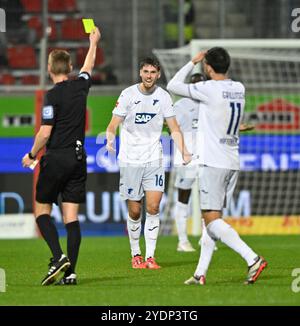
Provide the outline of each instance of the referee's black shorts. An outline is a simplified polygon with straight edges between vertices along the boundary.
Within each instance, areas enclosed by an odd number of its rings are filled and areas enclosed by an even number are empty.
[[[40,203],[58,203],[58,197],[61,193],[62,202],[81,203],[85,202],[86,196],[86,180],[87,176],[86,155],[84,155],[82,161],[77,161],[75,153],[75,149],[71,148],[69,149],[48,150],[45,155],[41,158],[40,165],[40,172],[36,187],[36,200]]]

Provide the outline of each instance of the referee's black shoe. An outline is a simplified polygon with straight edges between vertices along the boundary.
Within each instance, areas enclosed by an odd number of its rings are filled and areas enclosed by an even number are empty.
[[[70,265],[70,262],[68,258],[64,255],[62,255],[60,259],[57,261],[56,261],[52,258],[51,257],[49,265],[49,270],[47,274],[40,284],[44,285],[49,285],[55,282],[56,279],[59,273],[62,272],[66,271]]]
[[[76,279],[77,277],[75,273],[73,273],[68,276],[63,276],[59,281],[54,284],[56,285],[77,285],[77,281]]]

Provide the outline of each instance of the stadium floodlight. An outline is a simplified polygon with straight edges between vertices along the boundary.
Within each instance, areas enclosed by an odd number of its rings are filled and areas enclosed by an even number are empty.
[[[241,171],[234,199],[229,210],[223,213],[238,221],[244,221],[251,216],[252,225],[259,221],[258,225],[265,225],[262,223],[270,220],[269,229],[263,226],[255,233],[276,233],[278,224],[278,230],[284,231],[284,223],[295,227],[300,223],[297,219],[300,212],[300,118],[300,40],[292,39],[212,39],[192,40],[189,45],[174,49],[154,49],[153,52],[161,62],[167,81],[186,63],[198,52],[216,46],[227,48],[232,60],[229,75],[231,79],[240,81],[246,86],[246,103],[244,121],[256,125],[255,131],[241,135],[240,147],[241,159]],[[199,234],[198,192],[194,191],[193,199],[196,203],[193,215],[192,234]],[[168,197],[170,203],[165,217],[167,221],[171,221],[170,216],[174,190],[170,188]],[[195,69],[201,69],[198,64]]]

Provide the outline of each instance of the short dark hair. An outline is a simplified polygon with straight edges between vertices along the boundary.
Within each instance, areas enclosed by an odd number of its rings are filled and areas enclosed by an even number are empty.
[[[230,56],[228,52],[223,48],[221,47],[214,47],[210,49],[209,49],[205,55],[205,59],[206,63],[212,67],[216,73],[219,73],[224,74],[228,71],[230,64]]]
[[[155,67],[159,72],[160,70],[160,64],[158,60],[156,58],[152,57],[147,57],[143,59],[142,59],[140,63],[139,68],[141,69],[146,65],[151,65]]]
[[[200,73],[195,73],[191,75],[190,78],[190,83],[196,83],[200,81],[205,81],[206,79],[205,75],[204,75]]]
[[[70,73],[71,71],[71,59],[70,55],[67,51],[63,50],[55,49],[50,52],[48,59],[48,63],[50,66],[50,71],[55,75],[63,74],[66,75]]]

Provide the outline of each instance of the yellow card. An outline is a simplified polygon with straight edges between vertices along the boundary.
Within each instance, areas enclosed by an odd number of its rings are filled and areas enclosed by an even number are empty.
[[[90,34],[95,27],[94,22],[94,20],[93,19],[82,19],[83,24],[84,26],[85,32],[89,34],[89,32]]]

